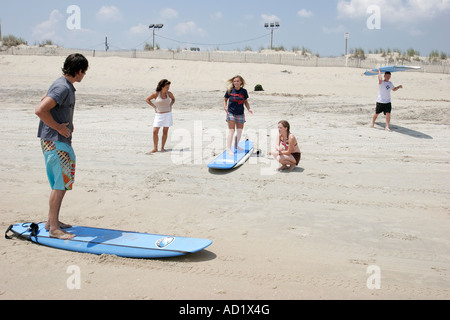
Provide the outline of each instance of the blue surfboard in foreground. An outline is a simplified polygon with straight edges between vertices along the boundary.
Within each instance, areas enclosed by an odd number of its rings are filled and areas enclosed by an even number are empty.
[[[252,141],[247,140],[239,142],[238,147],[233,149],[233,154],[229,154],[226,150],[207,165],[208,168],[215,169],[227,170],[239,167],[241,165],[250,157],[253,152],[254,147]]]
[[[50,237],[48,232],[45,228],[45,223],[19,223],[10,226],[5,234],[10,231],[19,236],[39,244],[60,249],[79,252],[96,254],[100,255],[105,254],[131,258],[161,258],[178,256],[196,252],[201,250],[211,245],[212,241],[207,239],[192,238],[133,232],[108,229],[74,226],[65,230],[76,235],[72,240],[63,240]]]
[[[379,68],[382,73],[387,72],[395,72],[413,70],[417,70],[421,68],[417,66],[385,66]],[[378,70],[377,68],[373,68],[375,69],[367,70],[364,74],[364,75],[369,76],[378,75]]]

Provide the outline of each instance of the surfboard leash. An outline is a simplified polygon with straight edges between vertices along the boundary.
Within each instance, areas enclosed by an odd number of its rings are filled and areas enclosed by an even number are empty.
[[[13,231],[12,230],[12,229],[14,225],[10,225],[5,232],[5,239],[12,239],[12,237],[8,236],[8,232],[12,231],[13,233],[18,235],[20,237],[26,232],[30,231],[31,236],[34,236],[37,243],[37,235],[39,228],[38,224],[34,223],[31,223],[29,227],[23,232],[19,234]],[[25,224],[26,223],[22,224],[25,225]]]
[[[5,232],[5,239],[12,239],[9,235],[8,237],[8,232],[11,231],[11,230],[13,226],[14,225],[10,225]]]

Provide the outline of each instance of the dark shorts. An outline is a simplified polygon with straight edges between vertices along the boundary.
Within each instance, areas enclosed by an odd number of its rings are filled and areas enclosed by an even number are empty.
[[[293,156],[296,162],[296,165],[298,165],[301,158],[301,153],[292,153],[291,155]]]
[[[392,109],[391,103],[381,103],[377,102],[376,107],[376,114],[384,113],[385,116],[386,114],[387,113],[391,113],[391,109]]]

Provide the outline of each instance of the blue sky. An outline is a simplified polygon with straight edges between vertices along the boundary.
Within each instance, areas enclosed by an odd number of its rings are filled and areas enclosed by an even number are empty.
[[[104,42],[107,35],[111,50],[128,49],[143,49],[145,42],[152,43],[152,32],[148,29],[149,24],[165,24],[156,34],[156,43],[163,49],[198,47],[202,50],[235,50],[250,47],[255,51],[270,47],[270,31],[264,28],[264,23],[278,21],[281,25],[274,33],[274,46],[282,46],[288,50],[305,47],[322,56],[338,56],[345,52],[344,33],[350,33],[349,49],[359,47],[367,51],[382,48],[406,50],[412,47],[426,57],[432,49],[450,54],[450,0],[280,0],[276,1],[258,0],[227,1],[193,0],[154,1],[150,0],[105,1],[97,0],[24,0],[10,1],[0,0],[0,17],[3,36],[11,34],[24,39],[31,45],[49,39],[59,45],[69,48],[105,50]],[[79,7],[79,16],[73,11],[66,12],[71,5]],[[67,20],[71,21],[72,29],[67,27]]]

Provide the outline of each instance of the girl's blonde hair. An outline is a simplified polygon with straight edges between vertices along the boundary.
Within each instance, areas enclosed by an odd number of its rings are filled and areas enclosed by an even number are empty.
[[[229,89],[228,88],[228,92],[232,92],[230,91],[232,90],[234,86],[233,83],[234,79],[239,78],[241,81],[241,88],[244,88],[246,83],[244,79],[239,75],[237,75],[233,77],[226,82],[229,83],[231,85]]]

